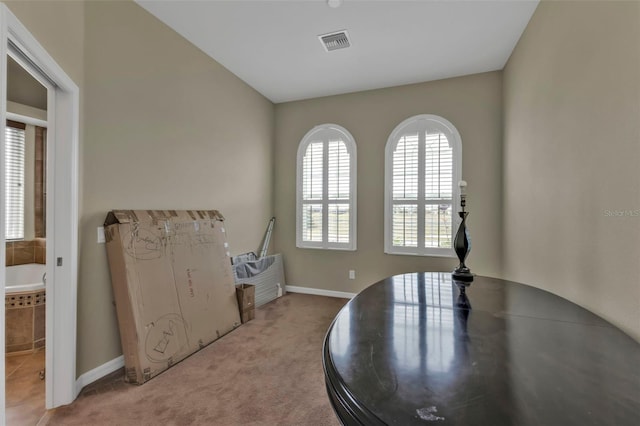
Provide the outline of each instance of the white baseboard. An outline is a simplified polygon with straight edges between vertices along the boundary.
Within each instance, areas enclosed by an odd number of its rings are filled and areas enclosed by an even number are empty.
[[[324,296],[331,297],[351,299],[357,294],[353,293],[337,291],[295,286],[291,286],[287,285],[285,288],[287,292],[307,294]]]
[[[92,383],[124,366],[124,357],[125,356],[121,355],[81,375],[76,381],[76,397],[84,387]]]

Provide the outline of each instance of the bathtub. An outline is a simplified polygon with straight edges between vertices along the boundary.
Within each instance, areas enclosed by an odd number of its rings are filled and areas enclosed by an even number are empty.
[[[5,292],[8,294],[41,290],[45,290],[45,285],[43,281],[43,276],[46,271],[46,265],[42,264],[26,264],[22,265],[10,266],[6,267]]]
[[[6,323],[5,334],[5,354],[10,355],[32,353],[45,347],[45,326],[46,292],[43,277],[47,266],[40,264],[26,264],[22,265],[10,266],[6,268],[5,294],[5,319]]]

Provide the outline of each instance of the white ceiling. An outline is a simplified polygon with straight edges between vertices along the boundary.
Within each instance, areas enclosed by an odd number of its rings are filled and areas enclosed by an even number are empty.
[[[536,8],[539,0],[509,0],[487,1],[429,0],[407,1],[345,0],[339,8],[330,8],[324,0],[275,1],[271,0],[200,1],[186,0],[136,0],[139,4],[269,99],[276,103],[434,80],[502,69]],[[318,39],[318,35],[347,29],[353,45],[348,49],[326,52]]]

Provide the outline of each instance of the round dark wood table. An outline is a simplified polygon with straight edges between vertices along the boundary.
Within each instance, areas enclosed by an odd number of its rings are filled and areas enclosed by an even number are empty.
[[[336,414],[344,425],[468,425],[497,426],[640,425],[640,344],[606,321],[571,302],[545,291],[513,282],[479,276],[462,292],[449,273],[426,272],[397,275],[376,283],[361,292],[340,311],[329,329],[324,343],[323,360],[327,390]]]

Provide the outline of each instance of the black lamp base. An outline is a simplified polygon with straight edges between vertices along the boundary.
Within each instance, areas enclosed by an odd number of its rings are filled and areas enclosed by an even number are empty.
[[[452,273],[452,279],[465,282],[469,282],[473,281],[473,274],[471,273],[469,268],[465,267],[457,267]]]
[[[465,260],[470,250],[470,244],[466,227],[466,218],[469,213],[464,211],[465,202],[463,197],[461,201],[462,210],[459,214],[462,220],[454,239],[454,245],[453,243],[454,250],[459,260],[459,264],[452,273],[452,278],[459,281],[468,282],[473,281],[473,275],[470,270],[465,264]]]

